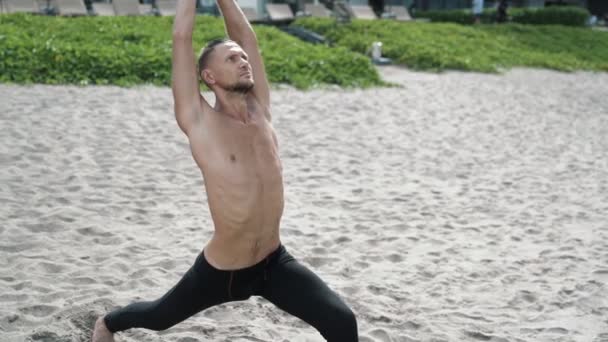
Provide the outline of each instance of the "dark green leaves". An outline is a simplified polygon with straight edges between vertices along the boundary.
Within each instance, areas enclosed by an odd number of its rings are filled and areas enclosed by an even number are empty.
[[[608,71],[608,33],[583,28],[560,26],[541,26],[516,24],[467,26],[455,24],[442,23],[400,22],[387,20],[367,21],[354,21],[350,24],[335,26],[333,20],[306,18],[297,21],[297,24],[318,32],[330,38],[335,44],[363,54],[367,52],[374,41],[381,41],[383,45],[383,55],[392,59],[397,63],[414,69],[431,70],[443,70],[448,69],[493,72],[506,68],[521,66],[550,68],[567,71],[576,70],[601,70]]]
[[[66,18],[17,14],[0,16],[0,81],[22,83],[77,84],[113,84],[126,86],[147,83],[162,85],[170,85],[171,78],[172,18],[164,17],[94,17]],[[325,84],[336,84],[347,87],[378,85],[382,84],[376,71],[367,58],[345,49],[334,49],[324,46],[315,46],[301,41],[271,27],[255,26],[269,78],[273,82],[287,83],[302,88]],[[197,16],[193,43],[196,57],[208,40],[225,35],[223,20],[207,16]]]

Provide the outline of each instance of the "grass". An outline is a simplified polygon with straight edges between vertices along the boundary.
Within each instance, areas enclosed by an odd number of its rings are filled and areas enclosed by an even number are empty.
[[[0,82],[58,84],[112,84],[127,86],[145,83],[169,86],[171,81],[172,17],[92,17],[68,18],[17,14],[13,15],[0,15]],[[375,68],[366,57],[345,48],[332,48],[325,46],[313,46],[288,35],[273,27],[256,26],[255,29],[266,66],[269,80],[273,83],[287,83],[299,88],[308,88],[333,83],[342,87],[364,87],[385,85]],[[211,39],[224,36],[225,28],[222,19],[208,16],[197,16],[193,43],[196,57],[200,49]]]
[[[565,71],[583,70],[608,71],[608,33],[589,29],[554,25],[541,26],[516,24],[467,26],[447,23],[435,23],[357,20],[345,25],[338,25],[331,19],[306,18],[298,20],[296,24],[323,34],[337,45],[364,54],[374,41],[381,41],[383,45],[383,55],[392,59],[397,63],[414,69],[438,71],[449,69],[472,71],[493,72],[519,66],[546,68]]]
[[[395,63],[419,70],[439,71],[448,69],[487,72],[495,72],[514,67],[536,67],[567,71],[581,70],[608,71],[608,32],[559,25],[543,26],[515,24],[470,26],[446,23],[401,22],[386,20],[368,21],[356,20],[349,24],[339,25],[332,19],[303,18],[294,23],[322,34],[333,42],[333,47],[305,43],[273,27],[254,26],[271,83],[286,83],[302,89],[332,85],[343,87],[364,87],[386,85],[366,55],[373,41],[383,41],[383,54],[393,59]],[[171,44],[172,18],[162,17],[95,17],[67,18],[16,14],[12,15],[0,15],[0,82],[59,84],[111,84],[125,86],[148,83],[160,85],[170,85],[171,73]],[[198,15],[193,43],[196,53],[208,40],[225,35],[222,19]]]
[[[522,24],[547,25],[559,25],[584,27],[590,14],[586,9],[576,6],[551,6],[544,8],[509,8],[507,18],[510,22]],[[471,25],[475,22],[470,9],[457,9],[455,10],[417,11],[416,18],[428,18],[433,22],[446,22]],[[481,22],[487,24],[497,22],[498,12],[496,8],[487,8],[481,14],[480,18]]]

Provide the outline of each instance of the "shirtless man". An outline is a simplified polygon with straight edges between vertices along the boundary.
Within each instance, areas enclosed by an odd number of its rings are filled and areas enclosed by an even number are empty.
[[[245,300],[254,295],[263,297],[278,307],[315,327],[328,342],[358,342],[357,323],[353,312],[321,279],[291,256],[279,240],[279,227],[284,205],[282,171],[276,136],[271,123],[269,87],[254,31],[234,0],[218,0],[230,39],[212,41],[204,48],[198,62],[198,71],[195,67],[192,40],[195,17],[195,0],[179,0],[173,30],[173,74],[172,85],[177,123],[189,140],[193,157],[203,174],[211,216],[214,224],[214,234],[185,275],[170,291],[155,301],[133,303],[99,318],[96,322],[92,338],[94,342],[113,341],[113,333],[136,327],[157,330],[165,330],[207,308],[226,302]],[[216,101],[213,107],[202,97],[198,87],[201,80],[215,93]]]

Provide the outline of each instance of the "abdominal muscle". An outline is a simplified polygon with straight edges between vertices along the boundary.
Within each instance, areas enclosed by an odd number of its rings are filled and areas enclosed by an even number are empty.
[[[207,189],[209,206],[215,229],[213,236],[204,249],[205,256],[208,262],[216,268],[226,270],[244,268],[255,264],[262,260],[280,245],[279,229],[283,206],[282,185],[279,193],[276,188],[274,194],[266,194],[252,189],[240,188],[232,188],[229,194],[215,186],[207,185]]]
[[[238,139],[230,139],[220,143],[200,145],[214,147],[197,156],[196,149],[192,151],[203,173],[209,206],[214,225],[214,235],[204,249],[206,259],[214,267],[225,270],[244,268],[258,263],[280,245],[279,228],[284,205],[283,191],[282,168],[271,128],[266,125],[259,127],[251,127],[251,135],[240,132]]]

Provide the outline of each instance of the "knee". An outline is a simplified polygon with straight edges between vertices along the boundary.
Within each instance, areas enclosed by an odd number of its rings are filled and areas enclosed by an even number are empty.
[[[354,342],[358,341],[358,330],[356,317],[352,310],[345,305],[335,309],[332,313],[332,319],[328,321],[329,324],[326,329],[328,329],[322,334],[329,342]]]
[[[356,334],[357,330],[357,322],[356,317],[352,310],[345,305],[340,311],[338,315],[337,314],[338,320],[338,325],[345,331],[351,332]]]

